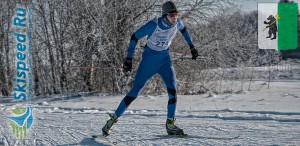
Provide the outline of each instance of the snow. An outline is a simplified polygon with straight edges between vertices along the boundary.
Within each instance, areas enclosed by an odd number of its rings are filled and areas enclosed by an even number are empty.
[[[142,95],[136,100],[131,105],[125,113],[119,120],[115,127],[109,140],[117,141],[117,145],[176,145],[180,146],[185,145],[300,145],[300,83],[299,79],[300,73],[299,64],[292,64],[290,70],[282,71],[281,76],[271,81],[269,90],[267,80],[256,80],[251,83],[251,91],[244,90],[244,92],[238,93],[211,95],[207,94],[197,95],[178,95],[178,100],[176,116],[177,120],[176,122],[177,126],[182,127],[187,134],[200,136],[197,138],[181,138],[157,137],[157,135],[166,134],[165,128],[166,110],[168,99],[167,95]],[[27,132],[27,136],[21,141],[15,138],[9,125],[8,121],[5,117],[11,114],[11,109],[16,103],[6,99],[0,100],[0,145],[64,145],[104,145],[90,140],[91,135],[101,134],[101,129],[108,118],[108,113],[113,113],[124,95],[113,96],[103,95],[90,95],[73,98],[57,97],[50,97],[32,100],[30,104],[33,109],[34,123]],[[234,137],[239,135],[239,138],[231,140],[214,139],[208,137]]]

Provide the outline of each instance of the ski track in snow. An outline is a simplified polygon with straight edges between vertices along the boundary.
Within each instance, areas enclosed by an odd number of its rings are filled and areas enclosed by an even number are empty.
[[[118,145],[151,145],[153,146],[176,145],[180,146],[185,145],[203,145],[207,146],[222,145],[300,145],[300,80],[287,80],[281,79],[279,80],[273,80],[270,85],[270,89],[267,89],[266,81],[254,81],[251,85],[251,91],[246,91],[239,94],[222,94],[209,97],[206,95],[178,95],[178,100],[176,116],[177,119],[176,124],[183,129],[187,134],[199,136],[198,138],[185,138],[157,137],[157,135],[166,134],[165,128],[166,112],[168,99],[167,95],[149,96],[141,96],[133,102],[123,116],[119,120],[109,138],[112,141],[116,141]],[[30,104],[33,110],[34,121],[32,126],[27,132],[27,136],[21,141],[17,140],[13,134],[7,119],[5,117],[11,115],[11,107],[17,103],[7,99],[0,100],[0,146],[28,145],[32,146],[55,145],[63,146],[86,145],[90,146],[105,145],[91,140],[91,136],[101,134],[101,129],[108,118],[108,113],[113,113],[115,109],[124,96],[86,96],[62,97],[51,97],[32,100]],[[207,137],[235,137],[239,135],[239,138],[231,140],[224,140],[209,138]],[[294,73],[298,79],[300,70]]]
[[[182,104],[178,103],[177,119],[176,123],[185,130],[186,133],[205,137],[231,137],[240,136],[240,138],[232,140],[220,140],[205,138],[165,138],[157,137],[154,135],[165,134],[165,122],[166,112],[163,103],[158,106],[154,106],[162,100],[165,104],[167,96],[161,96],[152,98],[142,97],[135,102],[133,104],[119,120],[110,139],[119,143],[116,145],[287,145],[296,145],[300,143],[300,112],[294,109],[290,112],[273,111],[239,110],[235,110],[228,107],[220,110],[207,110],[199,107],[198,110],[190,110],[186,107],[180,107],[181,105],[192,102],[195,103],[210,103],[210,107],[215,102],[221,105],[222,97],[211,98],[192,96],[178,97]],[[86,105],[92,101],[99,101],[102,99],[94,96],[88,97],[84,100],[79,100],[64,102],[55,101],[50,105],[46,106],[37,104],[32,105],[34,116],[35,117],[33,126],[29,129],[27,137],[23,141],[19,142],[14,138],[10,130],[2,131],[2,129],[10,129],[6,122],[1,122],[1,137],[2,141],[0,144],[5,145],[59,145],[63,146],[70,145],[102,145],[95,142],[90,139],[91,135],[96,134],[100,134],[102,126],[104,125],[108,117],[107,113],[113,113],[112,107],[116,107],[123,96],[107,97],[101,97],[105,100],[111,101],[108,106],[112,109],[108,109],[101,107],[89,107]],[[255,104],[268,100],[272,103],[272,99],[267,99],[262,101],[250,102],[254,99],[244,99],[242,103],[240,98],[233,97],[228,97],[233,105],[239,102],[243,104]],[[141,103],[154,101],[152,109],[144,108]],[[80,103],[81,107],[73,107],[77,102]],[[300,100],[296,98],[293,98],[294,103]],[[5,108],[4,112],[9,112],[9,108]]]

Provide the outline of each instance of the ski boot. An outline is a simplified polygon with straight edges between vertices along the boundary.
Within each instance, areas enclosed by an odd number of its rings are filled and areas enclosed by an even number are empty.
[[[106,124],[102,129],[103,136],[108,136],[112,131],[112,129],[115,124],[116,122],[117,124],[118,119],[116,118],[118,118],[115,114],[113,115],[109,114],[110,118],[107,122]]]
[[[174,124],[176,120],[175,118],[167,118],[166,123],[166,130],[169,135],[185,135],[183,129],[181,129],[178,127],[174,125]]]

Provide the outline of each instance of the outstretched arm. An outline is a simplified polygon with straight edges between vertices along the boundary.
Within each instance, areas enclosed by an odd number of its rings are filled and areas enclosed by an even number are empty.
[[[198,55],[198,51],[196,50],[194,46],[188,30],[185,25],[184,25],[180,19],[178,19],[179,27],[179,29],[183,36],[186,41],[190,47],[190,50],[192,54],[192,59],[196,59]]]
[[[156,25],[154,21],[150,21],[148,22],[137,30],[137,31],[132,34],[129,45],[128,50],[128,52],[127,57],[129,58],[133,58],[134,51],[136,47],[138,40],[148,35],[148,37],[151,33],[152,34],[155,29]]]
[[[124,72],[130,72],[132,69],[132,60],[134,52],[135,49],[137,44],[138,40],[148,35],[152,34],[155,29],[156,25],[154,21],[150,21],[144,25],[135,32],[132,34],[129,45],[127,55],[127,57],[123,65],[123,68]]]
[[[180,19],[178,19],[179,27],[179,29],[184,38],[189,46],[193,45],[193,43],[188,30],[186,26],[184,25]]]

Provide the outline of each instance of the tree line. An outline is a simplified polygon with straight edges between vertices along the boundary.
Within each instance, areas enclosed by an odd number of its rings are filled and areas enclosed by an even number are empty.
[[[133,62],[133,72],[129,74],[122,73],[122,65],[127,53],[127,49],[131,34],[146,22],[154,17],[161,15],[161,6],[164,1],[157,0],[34,0],[26,0],[20,4],[32,7],[33,29],[32,35],[33,83],[33,91],[36,96],[85,92],[97,92],[115,94],[125,94],[132,84],[135,72],[141,56],[146,39],[140,40],[135,51]],[[209,0],[175,1],[180,11],[180,17],[190,31],[194,44],[200,55],[198,60],[191,60],[188,46],[181,36],[175,38],[171,46],[171,53],[178,80],[178,88],[179,94],[198,94],[213,91],[217,92],[216,88],[219,80],[229,79],[236,80],[215,69],[220,69],[236,67],[242,70],[246,67],[251,67],[274,63],[279,54],[272,50],[259,50],[257,44],[257,12],[243,12],[235,5],[233,0]],[[21,1],[13,0],[5,0],[0,2],[0,88],[2,96],[10,96],[13,86],[12,78],[15,74],[15,65],[12,32],[12,19],[16,6]],[[158,94],[166,92],[163,84],[158,76],[154,76],[146,85],[143,94]]]

